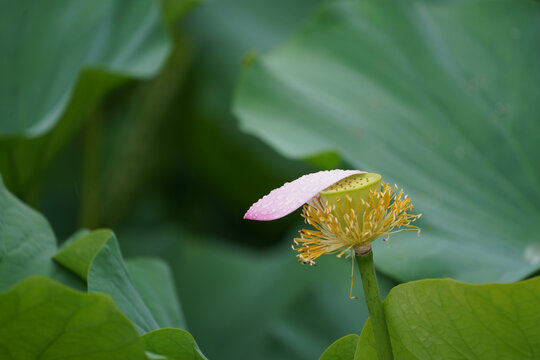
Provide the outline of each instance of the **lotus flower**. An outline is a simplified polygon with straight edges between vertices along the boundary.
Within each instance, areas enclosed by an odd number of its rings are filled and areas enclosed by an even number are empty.
[[[314,265],[317,258],[324,254],[335,254],[339,257],[345,254],[349,256],[362,255],[371,250],[371,243],[381,235],[385,235],[388,242],[390,234],[402,231],[421,231],[418,227],[410,224],[421,216],[408,213],[413,207],[407,195],[403,196],[403,190],[398,191],[397,186],[392,187],[381,181],[380,175],[357,170],[330,170],[305,175],[274,190],[251,206],[245,215],[244,219],[268,221],[284,217],[303,205],[302,216],[307,224],[311,225],[315,229],[304,229],[299,232],[300,236],[294,239],[293,249],[298,252],[297,257],[301,263]]]

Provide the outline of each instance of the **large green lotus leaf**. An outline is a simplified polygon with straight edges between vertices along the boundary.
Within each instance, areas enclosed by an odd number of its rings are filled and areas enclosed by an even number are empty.
[[[31,275],[41,275],[48,276],[77,289],[84,289],[84,284],[69,272],[52,261],[52,257],[56,251],[56,238],[48,222],[43,216],[20,201],[6,189],[0,176],[0,291],[5,290],[21,280]]]
[[[143,344],[134,326],[120,311],[108,296],[101,294],[88,294],[76,291],[41,276],[35,276],[26,279],[0,295],[0,354],[0,358],[17,360],[36,359],[75,359],[79,360],[146,359]]]
[[[351,334],[337,340],[328,347],[321,356],[319,360],[334,360],[351,359],[354,357],[356,348],[358,343],[359,336],[355,334]]]
[[[179,300],[175,290],[174,280],[169,267],[165,261],[155,258],[142,257],[140,258],[129,259],[125,262],[129,274],[136,289],[144,302],[148,307],[159,326],[163,328],[167,327],[176,328],[186,328],[185,320],[181,311]]]
[[[136,77],[152,76],[160,67],[170,48],[170,43],[160,16],[160,3],[152,0],[117,0],[102,2],[86,0],[73,2],[68,0],[50,1],[25,0],[21,1],[5,1],[1,3],[0,20],[2,37],[0,43],[1,52],[6,55],[0,70],[2,81],[0,88],[0,133],[4,136],[23,136],[30,137],[42,134],[54,126],[67,106],[81,70],[87,68],[95,68]]]
[[[264,360],[278,359],[287,360],[311,360],[317,358],[336,337],[360,332],[368,316],[363,300],[349,300],[351,262],[329,256],[322,258],[316,267],[303,266],[297,262],[293,252],[288,245],[269,251],[258,251],[228,246],[223,242],[212,241],[193,235],[185,231],[161,227],[159,230],[135,229],[120,234],[121,247],[127,256],[143,254],[162,257],[171,266],[189,330],[208,357],[229,360],[245,358]],[[387,278],[380,277],[381,290],[386,294],[394,283]],[[353,292],[362,299],[362,286],[357,283]]]
[[[169,328],[163,328],[148,333],[142,336],[142,339],[146,350],[151,352],[151,353],[165,356],[171,360],[206,360],[206,357],[202,354],[190,333],[184,330]]]
[[[151,312],[144,302],[133,283],[126,268],[115,236],[112,231],[105,229],[91,232],[76,239],[53,256],[56,261],[72,271],[87,282],[88,292],[100,292],[110,295],[120,309],[133,321],[139,332],[143,333],[160,328],[159,327]]]
[[[1,67],[7,73],[0,87],[2,109],[0,114],[0,169],[4,175],[7,186],[18,195],[24,195],[32,190],[43,171],[61,148],[80,130],[82,124],[89,120],[96,121],[103,115],[97,108],[104,95],[133,78],[145,78],[156,74],[169,54],[172,43],[162,23],[166,24],[169,29],[192,5],[192,0],[133,1],[117,0],[95,4],[91,1],[84,0],[72,5],[68,0],[53,3],[24,0],[0,5],[0,20],[5,27],[0,44],[7,56],[8,66],[17,63],[15,67],[9,66]],[[8,35],[12,33],[22,34],[23,39]],[[20,22],[15,15],[25,16]],[[4,21],[1,16],[10,17],[9,21]],[[27,17],[22,12],[31,13]],[[10,91],[16,87],[19,91]]]
[[[185,329],[186,325],[181,309],[170,268],[163,260],[147,257],[141,257],[125,260],[125,266],[132,284],[158,324],[162,328],[168,327]],[[63,254],[63,250],[69,247],[80,238],[90,233],[87,229],[81,229],[67,239],[60,248],[60,253],[56,256],[58,261],[63,263],[81,278],[87,281],[88,265],[92,262],[91,258],[102,248],[103,242],[108,237],[87,237],[88,244],[84,246],[78,245]]]
[[[540,3],[523,0],[439,1],[419,0],[404,2],[393,0],[333,1],[320,9],[287,44],[247,66],[240,83],[234,107],[243,129],[262,138],[285,155],[299,157],[336,149],[352,167],[383,173],[385,179],[404,187],[419,211],[424,213],[421,238],[403,236],[401,241],[391,241],[389,250],[377,243],[377,265],[399,280],[448,276],[473,282],[517,280],[533,272],[540,266],[540,245],[535,227],[540,221],[540,167],[537,160],[540,156],[537,85],[540,81],[540,69],[536,64],[540,55]]]
[[[451,280],[423,280],[400,285],[392,289],[384,302],[385,311],[393,348],[396,359],[536,359],[540,350],[540,276],[525,281],[509,284],[494,284],[474,285],[462,283]],[[361,334],[354,359],[376,359],[371,323],[368,321]],[[350,356],[342,360],[352,360]]]
[[[54,234],[47,221],[44,217],[21,202],[6,189],[0,177],[0,291],[5,290],[24,278],[34,274],[47,274],[52,271],[53,263],[50,259],[56,251],[56,242]]]
[[[18,137],[6,139],[0,139],[0,169],[5,177],[6,185],[18,195],[27,194],[35,184],[39,177],[63,147],[80,129],[84,122],[91,118],[95,121],[100,115],[95,109],[104,96],[106,92],[126,82],[128,77],[109,73],[94,69],[88,69],[81,72],[76,85],[71,95],[71,99],[53,128],[41,136],[32,138]]]

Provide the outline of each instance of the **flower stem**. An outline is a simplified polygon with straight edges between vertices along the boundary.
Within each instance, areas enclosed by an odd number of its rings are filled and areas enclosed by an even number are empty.
[[[393,356],[390,339],[386,323],[384,311],[380,296],[373,260],[373,254],[370,248],[367,253],[356,254],[356,259],[361,275],[366,302],[370,316],[375,341],[376,349],[379,360],[392,360]]]

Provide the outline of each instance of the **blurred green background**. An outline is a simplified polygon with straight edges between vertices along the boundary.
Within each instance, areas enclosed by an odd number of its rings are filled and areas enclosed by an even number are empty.
[[[540,265],[540,244],[534,227],[540,222],[540,131],[538,95],[540,46],[540,5],[528,0],[378,1],[334,1],[152,0],[98,2],[38,1],[5,2],[1,2],[0,171],[9,190],[46,216],[60,240],[81,228],[109,227],[117,233],[124,256],[155,255],[165,259],[172,268],[188,328],[209,359],[315,359],[333,340],[350,333],[359,333],[368,314],[362,302],[348,299],[350,262],[324,257],[316,268],[299,265],[290,249],[291,240],[303,225],[298,213],[273,222],[252,222],[241,219],[251,204],[274,188],[309,172],[334,168],[356,168],[383,173],[384,178],[404,187],[423,216],[421,237],[397,235],[387,247],[379,243],[374,251],[384,293],[399,282],[428,277],[449,277],[472,282],[516,281],[535,273]]]

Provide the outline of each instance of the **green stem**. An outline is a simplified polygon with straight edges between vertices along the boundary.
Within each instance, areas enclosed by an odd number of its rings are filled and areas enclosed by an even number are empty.
[[[384,311],[380,296],[373,260],[373,254],[371,248],[367,253],[357,254],[356,259],[361,275],[366,302],[370,316],[375,341],[376,349],[379,360],[393,360],[393,355],[389,335],[386,323]]]

